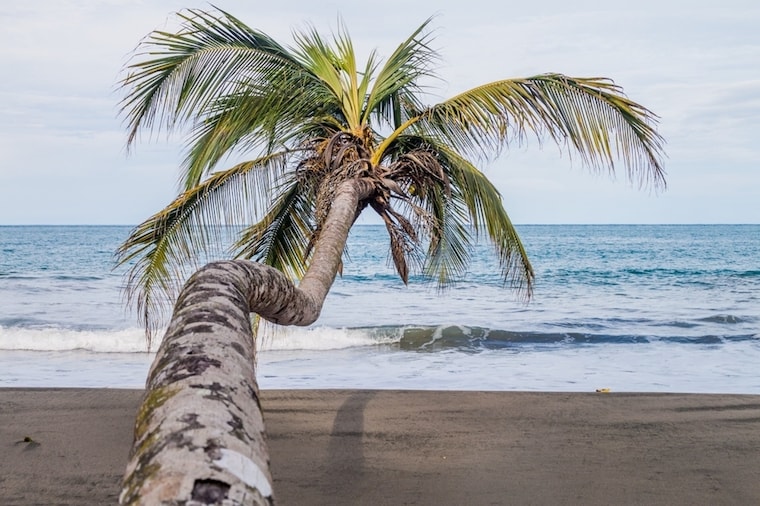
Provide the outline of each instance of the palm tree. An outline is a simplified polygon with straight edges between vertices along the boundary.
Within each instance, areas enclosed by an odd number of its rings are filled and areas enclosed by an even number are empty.
[[[144,40],[122,83],[127,92],[121,108],[128,121],[130,146],[141,131],[189,127],[188,149],[182,168],[182,193],[169,205],[137,227],[118,251],[120,264],[130,264],[127,288],[150,332],[159,326],[163,307],[176,298],[173,317],[149,374],[145,395],[135,423],[135,438],[120,497],[120,504],[197,503],[273,504],[273,493],[254,369],[255,344],[251,337],[250,312],[275,323],[306,325],[315,321],[341,264],[349,229],[368,206],[384,221],[390,238],[390,255],[403,282],[414,272],[444,283],[465,273],[472,243],[482,237],[493,245],[506,281],[529,297],[535,274],[495,187],[475,164],[532,136],[551,140],[577,154],[593,170],[613,170],[621,160],[630,179],[663,187],[662,139],[655,131],[656,115],[627,98],[611,80],[550,74],[488,83],[433,105],[425,105],[423,82],[435,77],[436,52],[431,49],[427,20],[383,62],[373,52],[360,70],[351,40],[343,27],[329,42],[312,29],[296,35],[294,48],[287,48],[222,11],[189,10],[179,14],[182,24],[176,33],[154,32]],[[225,237],[232,224],[240,232],[232,247],[239,260],[213,263],[194,273],[180,293],[186,271]],[[232,153],[248,155],[248,160],[216,172],[217,165]]]
[[[189,134],[181,178],[182,192],[173,202],[134,229],[118,251],[118,263],[131,265],[126,289],[150,332],[161,324],[163,312],[178,295],[188,267],[221,240],[227,225],[238,225],[231,254],[274,267],[288,279],[275,289],[293,290],[292,281],[300,281],[295,293],[307,294],[296,302],[269,292],[264,298],[283,300],[285,306],[257,311],[263,318],[283,324],[312,324],[341,265],[348,231],[360,213],[369,206],[383,220],[390,238],[390,255],[401,279],[407,283],[412,272],[444,284],[464,274],[473,242],[483,238],[493,245],[505,282],[530,297],[535,274],[496,188],[476,166],[506,147],[523,144],[530,138],[550,140],[576,154],[592,171],[613,170],[621,162],[630,181],[663,188],[663,139],[656,131],[657,116],[625,96],[621,88],[606,78],[573,78],[556,73],[487,83],[430,106],[424,103],[426,83],[437,77],[428,19],[383,62],[374,51],[360,69],[352,43],[344,26],[329,40],[312,29],[295,34],[295,45],[288,48],[223,11],[188,10],[178,14],[182,24],[177,33],[153,32],[141,43],[121,85],[127,91],[121,106],[129,128],[128,145],[133,145],[141,131],[174,130],[183,126]],[[231,155],[246,154],[248,160],[217,171],[221,161]]]

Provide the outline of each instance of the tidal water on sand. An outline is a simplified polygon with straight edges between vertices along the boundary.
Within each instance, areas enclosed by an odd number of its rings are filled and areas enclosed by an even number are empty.
[[[307,328],[267,328],[259,344],[258,377],[261,388],[375,388],[410,389],[584,391],[607,387],[615,391],[760,393],[760,250],[760,225],[534,225],[517,227],[538,275],[533,298],[528,304],[502,283],[498,265],[485,244],[475,249],[468,274],[444,291],[414,276],[407,287],[398,279],[388,261],[387,235],[383,226],[356,226],[349,240],[349,257],[325,304],[319,323]],[[137,320],[126,310],[121,291],[124,271],[113,269],[113,252],[131,229],[123,226],[0,226],[0,386],[142,388],[152,358]]]

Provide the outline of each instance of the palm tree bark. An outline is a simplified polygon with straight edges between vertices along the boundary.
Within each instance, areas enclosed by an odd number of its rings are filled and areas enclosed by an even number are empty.
[[[280,272],[270,267],[244,260],[216,262],[203,267],[188,280],[176,302],[172,319],[149,372],[144,398],[136,419],[135,437],[120,496],[120,504],[214,504],[269,505],[274,503],[264,425],[255,373],[255,346],[250,323],[250,313],[256,313],[267,320],[284,325],[308,325],[318,318],[325,298],[337,274],[347,237],[364,200],[374,191],[371,181],[349,180],[339,186],[314,251],[310,267],[298,287]]]

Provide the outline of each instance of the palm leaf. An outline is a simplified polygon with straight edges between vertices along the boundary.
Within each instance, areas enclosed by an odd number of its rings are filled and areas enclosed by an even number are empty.
[[[570,144],[585,163],[595,170],[605,167],[614,171],[616,159],[623,160],[629,179],[639,179],[640,184],[650,183],[656,187],[664,187],[664,172],[660,160],[663,155],[663,139],[655,130],[657,118],[652,112],[625,97],[621,89],[609,80],[601,78],[574,79],[560,74],[545,74],[536,77],[497,81],[472,89],[420,112],[419,116],[410,119],[400,128],[423,135],[442,139],[457,152],[478,158],[485,158],[511,143],[523,144],[530,132],[539,139],[550,138],[560,145]],[[385,149],[395,140],[391,134],[380,148]]]
[[[132,143],[141,128],[163,127],[168,131],[188,121],[194,128],[184,166],[183,189],[189,190],[230,150],[237,147],[263,155],[286,146],[295,126],[316,115],[323,116],[325,107],[320,95],[308,83],[319,83],[300,63],[294,55],[261,32],[251,29],[235,18],[221,11],[216,15],[192,9],[179,15],[184,22],[178,34],[155,32],[142,43],[136,56],[150,56],[145,60],[132,64],[121,84],[130,91],[121,104],[121,111],[126,117],[129,127],[128,145]],[[293,89],[301,89],[301,93],[294,95]]]
[[[128,145],[135,140],[138,130],[143,127],[162,126],[169,130],[178,122],[194,118],[221,96],[233,95],[241,87],[248,87],[252,83],[263,83],[286,68],[299,67],[291,54],[267,35],[252,29],[228,14],[215,15],[197,10],[190,10],[177,14],[183,22],[177,34],[155,31],[141,43],[135,56],[149,58],[130,65],[127,69],[127,76],[121,81],[122,87],[130,87],[130,92],[121,104],[122,113],[126,115],[129,128]]]
[[[234,246],[236,258],[252,259],[273,267],[285,273],[294,279],[299,279],[304,275],[307,254],[314,230],[314,210],[313,189],[309,190],[303,180],[296,178],[286,184],[262,220],[246,228],[241,234]]]
[[[403,42],[397,48],[378,72],[370,92],[367,98],[362,120],[367,123],[370,119],[370,114],[374,114],[380,119],[397,128],[408,118],[402,115],[403,105],[421,108],[422,106],[417,97],[421,91],[419,81],[423,78],[433,76],[431,67],[438,59],[437,53],[429,47],[430,35],[424,33],[433,18],[429,18],[419,27]]]
[[[445,287],[449,282],[461,278],[466,272],[470,259],[472,244],[472,238],[467,225],[467,214],[457,201],[439,187],[434,186],[424,199],[432,216],[435,217],[435,225],[429,231],[429,244],[424,267],[424,274],[428,277],[436,280],[439,288]]]
[[[535,274],[525,249],[514,226],[504,208],[500,194],[487,177],[472,164],[457,153],[440,145],[440,155],[445,158],[449,176],[456,191],[456,196],[464,203],[469,213],[469,222],[478,236],[485,235],[494,247],[502,272],[503,279],[513,287],[524,293],[527,299],[531,296]]]
[[[203,252],[207,256],[220,255],[219,245],[229,232],[228,226],[242,223],[262,213],[261,203],[269,201],[268,191],[283,174],[287,153],[280,153],[261,159],[239,164],[225,171],[217,173],[190,191],[182,193],[170,205],[135,228],[117,251],[117,265],[131,264],[127,277],[127,299],[129,304],[135,304],[141,321],[146,324],[149,340],[162,315],[178,293],[189,269],[197,268]]]
[[[486,176],[470,162],[444,143],[437,139],[415,136],[401,135],[388,147],[387,155],[395,160],[389,167],[389,177],[404,180],[407,188],[415,188],[412,193],[429,195],[421,200],[442,200],[435,188],[448,188],[449,205],[451,209],[467,209],[467,217],[460,212],[452,213],[447,217],[450,221],[449,229],[455,239],[448,239],[456,245],[455,250],[460,251],[470,248],[470,238],[464,236],[464,231],[457,229],[453,222],[458,221],[473,229],[477,237],[485,237],[494,247],[501,267],[503,279],[529,297],[532,291],[534,273],[523,245],[503,206],[500,194]],[[441,260],[439,264],[431,263],[427,270],[443,270],[444,274],[438,276],[439,282],[464,270],[462,265],[457,267],[458,257],[465,256],[453,254],[454,262],[449,262],[450,266],[441,268],[446,262]],[[436,218],[433,223],[443,223],[442,215],[443,202],[430,206]],[[431,243],[435,246],[438,234],[434,225]],[[451,216],[457,216],[459,220],[453,220]]]

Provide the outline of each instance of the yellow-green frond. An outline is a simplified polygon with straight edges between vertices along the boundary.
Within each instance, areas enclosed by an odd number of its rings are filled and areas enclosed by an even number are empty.
[[[497,81],[469,90],[424,111],[409,128],[422,134],[445,139],[450,146],[461,153],[479,157],[488,157],[513,142],[523,143],[529,133],[540,139],[550,138],[561,146],[569,145],[591,169],[607,168],[614,171],[616,161],[622,161],[631,180],[639,180],[640,184],[650,183],[655,187],[664,186],[664,173],[661,162],[664,141],[655,128],[658,119],[652,112],[627,98],[619,87],[605,78],[571,78],[558,74],[545,74],[529,78]]]

